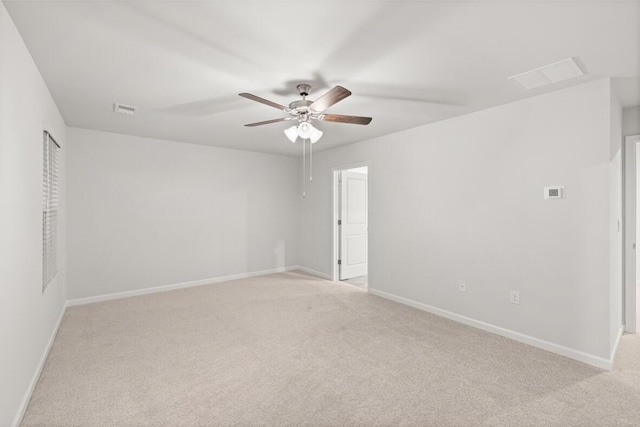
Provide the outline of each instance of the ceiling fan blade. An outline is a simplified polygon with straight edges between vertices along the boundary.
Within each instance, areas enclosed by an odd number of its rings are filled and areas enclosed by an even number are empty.
[[[284,117],[286,118],[282,118],[265,121],[246,124],[244,126],[248,127],[252,127],[279,122],[291,120],[293,119],[290,117]]]
[[[351,124],[368,125],[372,121],[372,117],[350,116],[346,115],[324,114],[322,117],[322,121],[344,123]]]
[[[258,102],[275,108],[283,111],[287,111],[287,107],[254,95],[247,93],[240,93],[239,96]]]
[[[338,102],[347,97],[351,95],[351,92],[343,87],[339,86],[336,86],[310,105],[309,104],[309,108],[318,112],[321,112]]]

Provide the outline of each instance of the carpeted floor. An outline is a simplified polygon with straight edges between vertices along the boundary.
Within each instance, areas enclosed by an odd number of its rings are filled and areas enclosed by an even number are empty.
[[[341,281],[355,286],[357,286],[363,289],[367,289],[368,286],[367,281],[367,275],[362,275],[364,276],[360,276],[348,279]]]
[[[637,336],[624,336],[614,372],[606,372],[550,353],[379,298],[354,287],[326,281],[295,272],[290,272],[69,308],[24,419],[23,426],[173,426],[261,425],[266,426],[414,426],[640,426],[640,341]]]

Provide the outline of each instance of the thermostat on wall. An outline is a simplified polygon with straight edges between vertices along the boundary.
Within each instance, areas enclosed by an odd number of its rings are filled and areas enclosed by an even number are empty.
[[[554,186],[552,187],[545,187],[544,190],[544,198],[547,199],[561,199],[565,197],[565,187],[561,186]]]

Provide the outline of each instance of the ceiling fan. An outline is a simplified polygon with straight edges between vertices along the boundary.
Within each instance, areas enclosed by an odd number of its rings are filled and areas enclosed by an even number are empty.
[[[330,90],[314,102],[306,99],[309,94],[311,87],[309,84],[298,84],[297,88],[302,99],[290,103],[288,107],[248,93],[240,93],[239,96],[264,104],[288,113],[290,117],[285,117],[271,120],[247,124],[244,126],[251,127],[280,122],[297,120],[300,125],[285,129],[286,136],[294,143],[299,135],[303,139],[310,139],[311,143],[316,143],[324,133],[312,126],[311,121],[321,121],[351,124],[367,125],[371,122],[372,118],[368,117],[328,114],[323,113],[325,110],[340,101],[351,95],[350,91],[341,86],[337,86]]]
[[[303,184],[303,197],[307,197],[305,184],[306,178],[306,140],[310,140],[309,149],[309,181],[312,182],[312,145],[322,137],[323,132],[313,126],[311,121],[323,121],[352,124],[367,125],[371,122],[372,118],[368,117],[328,114],[324,114],[325,110],[340,101],[351,95],[350,91],[338,85],[315,101],[306,100],[311,88],[310,84],[300,84],[296,87],[302,99],[290,103],[288,107],[248,93],[239,93],[240,96],[275,108],[289,114],[289,116],[271,120],[247,124],[244,126],[251,127],[286,121],[298,121],[298,124],[284,130],[285,134],[290,141],[295,143],[298,137],[302,138]]]

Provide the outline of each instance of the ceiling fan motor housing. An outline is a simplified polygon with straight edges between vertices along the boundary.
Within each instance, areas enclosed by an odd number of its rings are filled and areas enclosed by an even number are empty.
[[[307,100],[297,100],[299,101],[294,101],[289,104],[289,108],[293,110],[296,110],[301,113],[305,113],[309,111],[309,106],[314,102]]]
[[[303,84],[296,85],[299,92],[303,99],[291,102],[289,105],[290,110],[292,110],[292,114],[298,118],[298,120],[305,122],[309,120],[309,113],[312,111],[308,108],[314,101],[305,100],[309,93],[311,88],[309,84]]]

